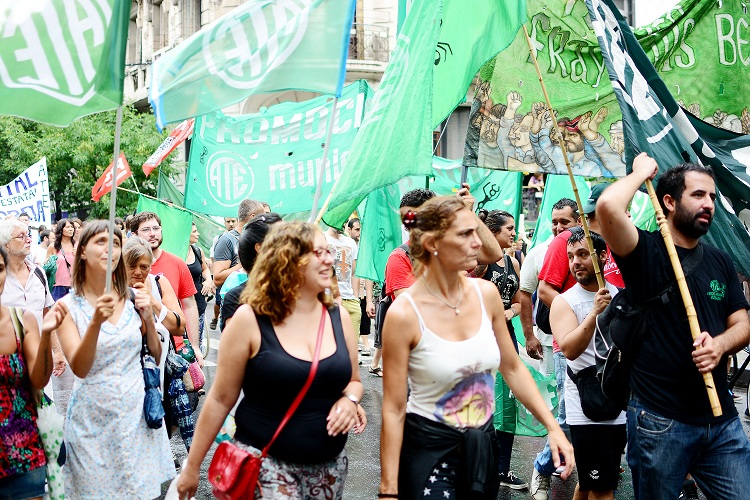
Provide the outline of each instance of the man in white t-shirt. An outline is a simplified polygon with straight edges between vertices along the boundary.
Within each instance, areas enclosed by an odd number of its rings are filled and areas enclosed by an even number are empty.
[[[342,305],[350,314],[355,331],[359,335],[361,316],[360,303],[356,292],[360,288],[359,278],[355,277],[356,265],[358,252],[357,245],[354,240],[343,233],[343,229],[329,228],[325,234],[334,260],[334,266],[342,301]]]
[[[568,240],[567,248],[570,271],[577,283],[573,287],[557,296],[552,303],[550,311],[550,321],[554,336],[567,360],[568,375],[565,382],[566,417],[574,449],[579,482],[576,487],[575,498],[603,499],[613,499],[613,492],[617,487],[620,465],[626,442],[626,416],[624,410],[611,420],[593,420],[583,413],[579,392],[572,378],[578,376],[583,370],[596,364],[594,339],[596,316],[604,310],[619,289],[607,282],[605,288],[599,289],[593,266],[592,256],[582,230],[573,233]],[[600,270],[607,263],[607,247],[603,238],[595,232],[590,232]]]

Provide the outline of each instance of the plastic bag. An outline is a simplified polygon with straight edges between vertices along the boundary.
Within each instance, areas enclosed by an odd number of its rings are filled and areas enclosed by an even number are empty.
[[[236,431],[236,424],[234,416],[230,413],[226,418],[215,439],[215,443],[220,443],[224,441],[228,441],[233,439]]]
[[[43,402],[37,409],[38,416],[37,425],[47,461],[46,476],[47,476],[49,499],[54,500],[61,500],[65,498],[62,469],[65,454],[63,436],[64,417],[58,414],[53,401],[45,396]]]

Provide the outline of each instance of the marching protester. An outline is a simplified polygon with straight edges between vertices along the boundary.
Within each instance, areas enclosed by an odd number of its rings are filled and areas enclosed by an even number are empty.
[[[516,234],[515,221],[512,215],[506,211],[496,210],[490,212],[480,211],[479,217],[495,237],[504,253],[503,258],[496,263],[478,266],[471,271],[470,276],[484,279],[494,284],[500,294],[505,311],[506,325],[513,346],[518,353],[518,344],[512,320],[520,311],[520,304],[517,298],[519,283],[520,266],[517,260],[504,252],[513,247]],[[501,430],[505,424],[496,411],[495,415],[496,419],[495,423],[498,449],[498,473],[500,486],[519,490],[528,488],[528,484],[510,470],[511,457],[514,439],[513,431]],[[496,406],[500,410],[505,410],[508,406],[515,407],[515,401],[499,374],[496,378],[495,393]],[[512,426],[515,430],[515,417]]]
[[[47,261],[47,253],[49,246],[54,244],[54,232],[45,229],[40,232],[39,237],[40,241],[38,246],[33,250],[33,260],[36,265],[41,266]]]
[[[197,245],[200,234],[195,224],[193,222],[189,242],[189,246],[185,261],[189,270],[195,287],[197,291],[194,297],[197,305],[199,318],[199,347],[204,357],[207,353],[205,348],[206,344],[206,337],[208,333],[205,329],[205,311],[207,306],[206,297],[215,293],[215,286],[212,277],[208,261],[202,251]]]
[[[194,441],[177,485],[180,496],[194,496],[198,486],[201,463],[242,389],[244,394],[235,415],[237,429],[234,446],[241,451],[257,454],[268,444],[312,370],[317,365],[312,385],[270,448],[269,454],[262,462],[257,493],[246,492],[248,497],[261,495],[270,498],[341,499],[343,494],[348,462],[345,449],[348,432],[361,424],[357,416],[359,402],[363,394],[357,362],[356,337],[351,321],[343,307],[332,306],[331,297],[323,292],[330,287],[333,259],[326,238],[318,227],[308,223],[294,222],[273,227],[263,244],[242,297],[242,304],[222,334],[216,378],[199,417]]]
[[[210,251],[211,268],[212,276],[214,273],[215,254],[215,249],[219,239],[222,235],[233,230],[237,223],[237,219],[233,217],[225,217],[224,220],[225,228],[225,232],[214,237]],[[221,299],[218,293],[219,287],[215,287],[215,292],[214,315],[210,323],[209,328],[212,330],[216,330],[219,318],[221,302]]]
[[[278,214],[272,212],[253,217],[246,225],[239,242],[238,249],[239,260],[245,275],[245,281],[241,281],[235,286],[227,290],[223,298],[221,308],[221,323],[220,328],[222,332],[241,304],[240,298],[244,290],[247,278],[255,263],[262,244],[272,225],[282,221]]]
[[[127,283],[126,270],[121,260],[121,232],[115,227],[112,254],[112,293],[105,293],[109,241],[108,222],[99,220],[89,222],[80,234],[73,270],[73,292],[61,300],[69,312],[57,329],[59,339],[71,370],[76,376],[65,427],[67,461],[64,469],[66,494],[71,498],[154,498],[160,495],[160,485],[175,475],[166,429],[149,429],[144,418],[145,384],[140,360],[143,341],[155,359],[160,359],[162,345],[156,330],[150,296],[140,291],[131,298]]]
[[[749,306],[742,292],[731,258],[723,251],[700,241],[712,224],[717,196],[713,171],[700,165],[687,163],[673,167],[660,175],[656,192],[680,260],[684,260],[693,252],[702,252],[700,263],[686,279],[702,331],[696,340],[692,339],[683,302],[673,283],[674,273],[660,231],[647,232],[635,227],[625,213],[636,192],[646,180],[654,178],[658,171],[657,162],[643,152],[634,160],[632,173],[616,182],[600,196],[596,210],[602,232],[622,273],[629,301],[638,304],[660,294],[670,285],[669,303],[659,306],[658,314],[647,314],[650,334],[643,339],[631,371],[630,386],[632,393],[627,410],[627,459],[632,472],[636,499],[676,498],[688,471],[708,498],[748,499],[750,495],[750,446],[727,386],[727,357],[750,344]],[[713,416],[702,376],[711,372],[723,415]]]
[[[505,311],[497,288],[486,281],[463,277],[464,270],[476,267],[482,242],[478,234],[481,223],[459,197],[437,197],[429,200],[415,211],[407,210],[401,218],[410,230],[410,255],[414,260],[415,283],[400,295],[390,307],[384,324],[383,339],[384,379],[381,442],[381,477],[379,498],[453,498],[471,494],[477,498],[496,499],[498,490],[497,458],[493,451],[496,439],[493,426],[495,374],[498,368],[515,395],[548,430],[556,466],[565,463],[563,477],[568,477],[574,465],[573,451],[517,354],[507,331]],[[410,391],[407,402],[407,380]]]
[[[4,245],[0,245],[0,409],[0,492],[4,498],[41,499],[45,492],[46,474],[46,459],[37,424],[37,396],[49,381],[52,370],[51,333],[63,320],[68,310],[61,304],[54,305],[42,325],[31,310],[10,306],[5,302],[9,260]],[[13,221],[2,221],[6,224]]]
[[[343,307],[348,311],[358,337],[361,323],[361,310],[359,298],[360,279],[355,276],[358,251],[358,247],[354,240],[344,234],[343,228],[337,228],[329,227],[325,234],[331,252],[334,258],[334,267],[336,271],[336,277]]]
[[[47,259],[52,255],[57,255],[57,266],[55,274],[55,285],[51,291],[53,299],[56,301],[69,293],[71,285],[71,276],[76,243],[76,229],[72,222],[67,219],[61,219],[57,222],[55,233],[54,244],[48,247]]]
[[[369,337],[372,324],[371,320],[374,316],[375,312],[375,307],[373,299],[373,282],[365,279],[359,279],[360,287],[355,291],[360,303],[360,318],[359,336],[362,347],[362,354],[367,357],[374,355],[374,348],[370,347]],[[347,234],[355,243],[359,252],[361,229],[361,221],[357,218],[352,218],[346,223]]]
[[[133,217],[130,228],[133,234],[142,238],[148,242],[151,247],[154,259],[151,270],[152,274],[166,276],[175,291],[184,315],[185,323],[177,326],[186,329],[191,345],[199,346],[198,329],[199,323],[198,310],[195,296],[197,292],[191,275],[186,263],[178,257],[162,249],[163,235],[160,217],[152,212],[140,212]],[[177,350],[184,345],[182,334],[172,334]],[[199,349],[195,349],[195,355],[200,366],[203,367],[203,357]]]
[[[246,224],[256,215],[265,213],[265,209],[262,203],[256,200],[246,199],[239,203],[238,210],[237,221],[235,227],[220,236],[214,248],[213,259],[213,277],[216,290],[217,303],[220,307],[221,290],[225,280],[235,271],[240,271],[241,267],[238,256],[238,248],[240,237]],[[211,329],[215,329],[215,323],[211,322]]]
[[[615,408],[611,415],[594,416],[583,408],[582,397],[574,380],[588,372],[595,377],[596,364],[594,339],[596,316],[604,310],[619,289],[608,282],[605,288],[599,289],[592,262],[594,257],[598,260],[599,268],[603,269],[607,261],[607,246],[603,238],[596,232],[590,233],[595,253],[592,257],[583,231],[575,231],[568,239],[568,255],[570,271],[577,281],[576,285],[556,297],[553,301],[550,313],[550,321],[554,335],[567,361],[567,376],[565,382],[566,420],[569,427],[576,460],[578,479],[574,499],[613,499],[619,478],[620,464],[626,441],[625,412]]]

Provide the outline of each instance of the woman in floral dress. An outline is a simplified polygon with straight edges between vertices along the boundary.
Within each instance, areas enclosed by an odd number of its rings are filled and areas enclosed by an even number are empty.
[[[162,484],[176,475],[165,427],[150,430],[143,417],[144,383],[140,361],[140,354],[144,335],[149,351],[158,360],[162,346],[154,325],[150,295],[141,291],[131,299],[128,287],[125,267],[120,261],[122,239],[120,229],[114,229],[112,291],[107,294],[105,288],[109,237],[107,221],[90,221],[81,233],[73,267],[73,291],[61,300],[70,312],[58,330],[59,339],[71,369],[76,378],[66,415],[65,435],[68,457],[65,469],[65,487],[67,497],[79,499],[98,498],[154,498],[160,496]]]

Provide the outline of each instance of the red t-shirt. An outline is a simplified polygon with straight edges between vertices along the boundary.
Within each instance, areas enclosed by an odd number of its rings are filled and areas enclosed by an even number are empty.
[[[539,280],[543,280],[553,287],[561,293],[566,291],[576,284],[575,278],[570,271],[569,262],[567,252],[567,242],[571,234],[570,230],[565,230],[553,239],[546,253],[543,265],[538,276]],[[602,271],[606,281],[620,288],[624,288],[624,281],[617,265],[612,257],[609,247],[607,247],[608,259],[607,263]],[[553,338],[553,352],[559,352],[559,346]]]
[[[413,268],[409,255],[401,248],[396,248],[390,255],[386,264],[385,275],[386,294],[394,300],[394,291],[408,288],[414,283],[415,279],[412,272]]]
[[[174,255],[166,251],[162,251],[160,256],[152,265],[151,274],[156,275],[162,274],[167,278],[175,291],[178,299],[181,300],[194,295],[197,293],[194,282],[186,263],[181,259]]]

